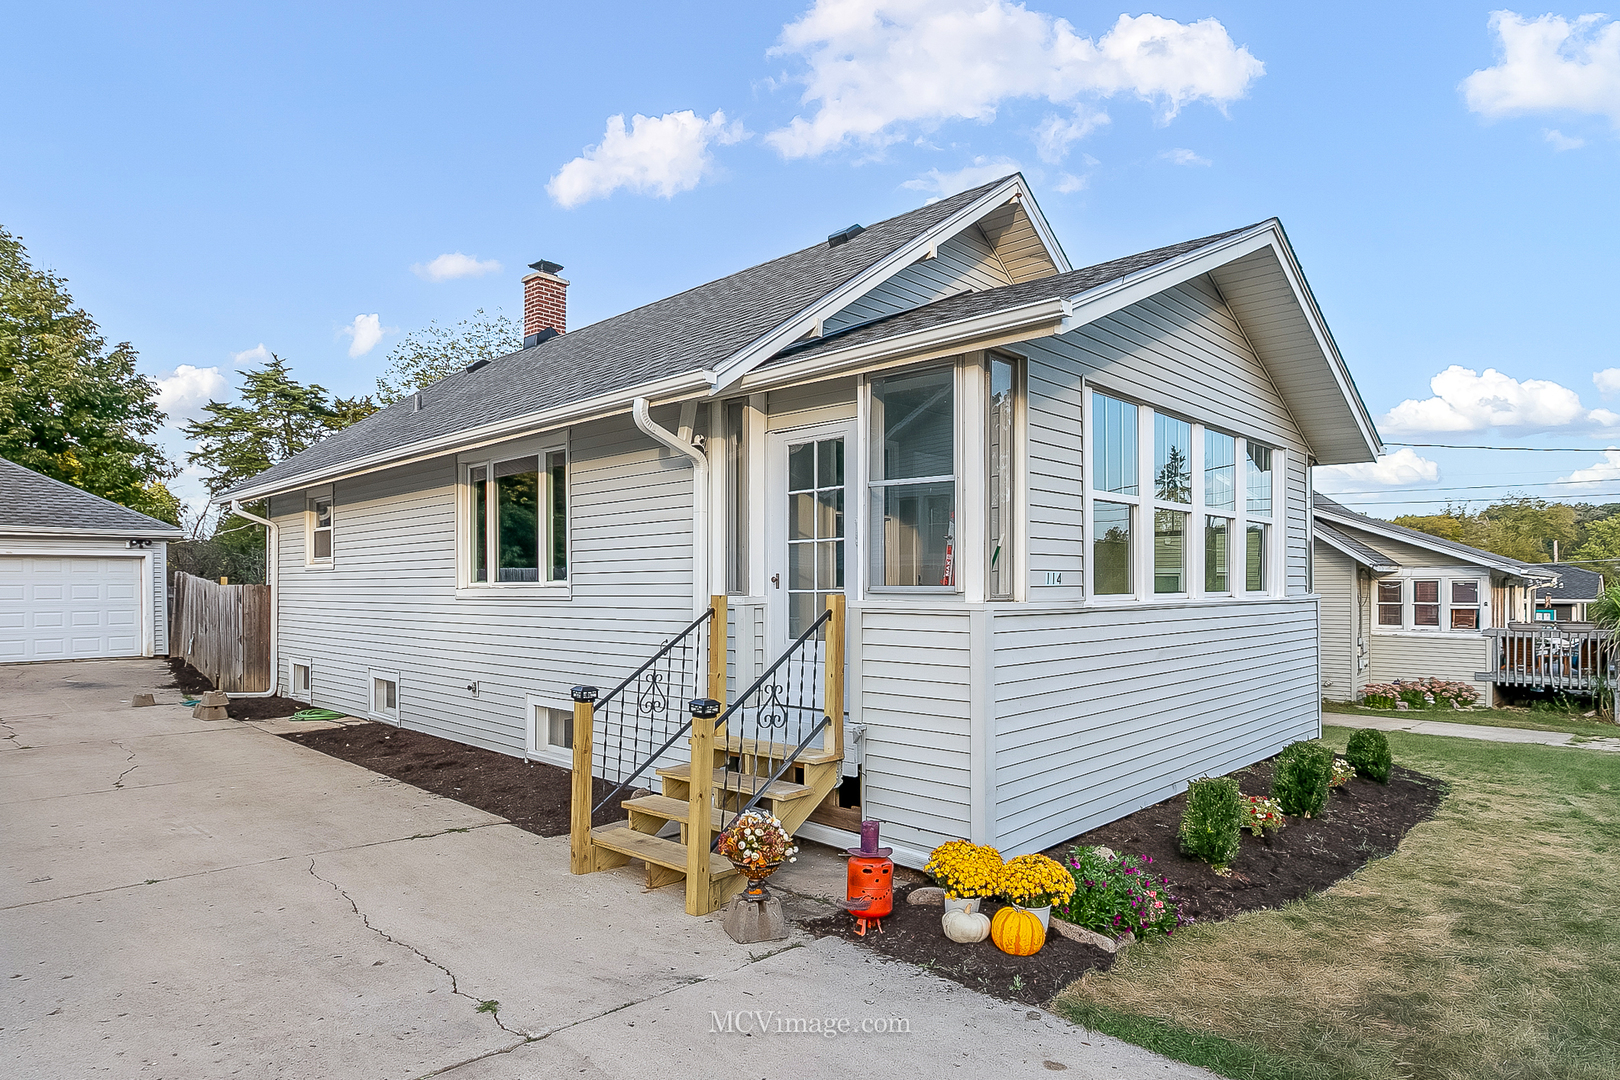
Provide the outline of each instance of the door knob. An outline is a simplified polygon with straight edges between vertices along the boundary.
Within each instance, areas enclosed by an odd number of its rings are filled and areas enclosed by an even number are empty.
[[[780,574],[778,573],[772,575],[771,582],[772,580],[773,587],[780,588]]]

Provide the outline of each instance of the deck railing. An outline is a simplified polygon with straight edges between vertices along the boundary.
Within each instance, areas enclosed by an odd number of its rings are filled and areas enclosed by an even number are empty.
[[[1616,680],[1616,651],[1606,631],[1591,627],[1573,627],[1551,623],[1543,625],[1515,625],[1484,630],[1489,650],[1490,670],[1476,674],[1476,679],[1503,685],[1526,687],[1590,695],[1612,688]]]

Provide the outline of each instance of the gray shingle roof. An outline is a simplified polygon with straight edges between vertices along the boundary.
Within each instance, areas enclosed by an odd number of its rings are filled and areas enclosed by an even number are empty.
[[[32,535],[51,533],[62,535],[110,533],[126,534],[132,539],[181,537],[184,533],[176,527],[57,480],[42,475],[6,459],[0,458],[0,533],[16,530]]]
[[[1537,600],[1585,601],[1594,600],[1603,595],[1604,574],[1585,568],[1559,563],[1547,564],[1547,568],[1555,571],[1561,575],[1560,583],[1545,590],[1537,589]]]
[[[842,330],[813,341],[790,346],[779,353],[770,363],[777,364],[893,338],[1047,299],[1066,298],[1192,252],[1255,226],[1251,225],[1019,284],[960,294]]]
[[[1400,568],[1397,561],[1326,523],[1319,520],[1315,524],[1316,535],[1327,540],[1363,565],[1377,571],[1392,572]]]
[[[509,420],[712,367],[734,355],[1004,182],[1004,178],[867,227],[852,239],[836,247],[821,243],[581,328],[495,360],[475,372],[458,372],[435,383],[423,392],[423,408],[416,412],[409,397],[271,467],[226,495],[309,474],[460,431]]]
[[[1350,522],[1355,527],[1394,539],[1439,549],[1484,566],[1492,567],[1517,575],[1544,579],[1551,578],[1555,572],[1546,564],[1532,564],[1409,528],[1354,512],[1317,491],[1313,496],[1315,508]]]

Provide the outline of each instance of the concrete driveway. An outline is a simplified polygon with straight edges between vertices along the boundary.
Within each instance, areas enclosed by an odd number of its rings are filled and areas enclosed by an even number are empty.
[[[839,941],[799,939],[774,948],[736,946],[713,920],[687,918],[677,889],[646,892],[629,870],[577,877],[567,874],[567,838],[540,839],[493,816],[296,745],[250,723],[193,721],[173,690],[157,690],[159,706],[132,710],[131,697],[168,679],[160,661],[105,661],[0,666],[0,1059],[5,1077],[213,1077],[410,1078],[836,1076],[879,1065],[885,1073],[951,1072],[957,1075],[1210,1076],[1031,1009],[995,1000]],[[909,1032],[829,1036],[760,1032],[757,1017],[849,1018],[855,1026],[905,1021]]]

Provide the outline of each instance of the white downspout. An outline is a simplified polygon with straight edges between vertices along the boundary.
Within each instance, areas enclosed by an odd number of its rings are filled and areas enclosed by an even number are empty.
[[[685,455],[693,462],[693,523],[692,530],[693,614],[699,614],[709,606],[709,519],[710,495],[708,479],[709,465],[706,454],[651,420],[648,398],[638,397],[633,402],[632,416],[637,427],[658,442]]]
[[[267,579],[270,591],[270,668],[271,676],[269,688],[261,692],[243,692],[230,695],[234,697],[265,697],[277,695],[279,687],[279,661],[278,642],[279,620],[279,528],[273,521],[256,515],[243,509],[239,500],[233,498],[230,505],[232,513],[249,521],[264,525],[267,529],[267,545],[266,549]]]

